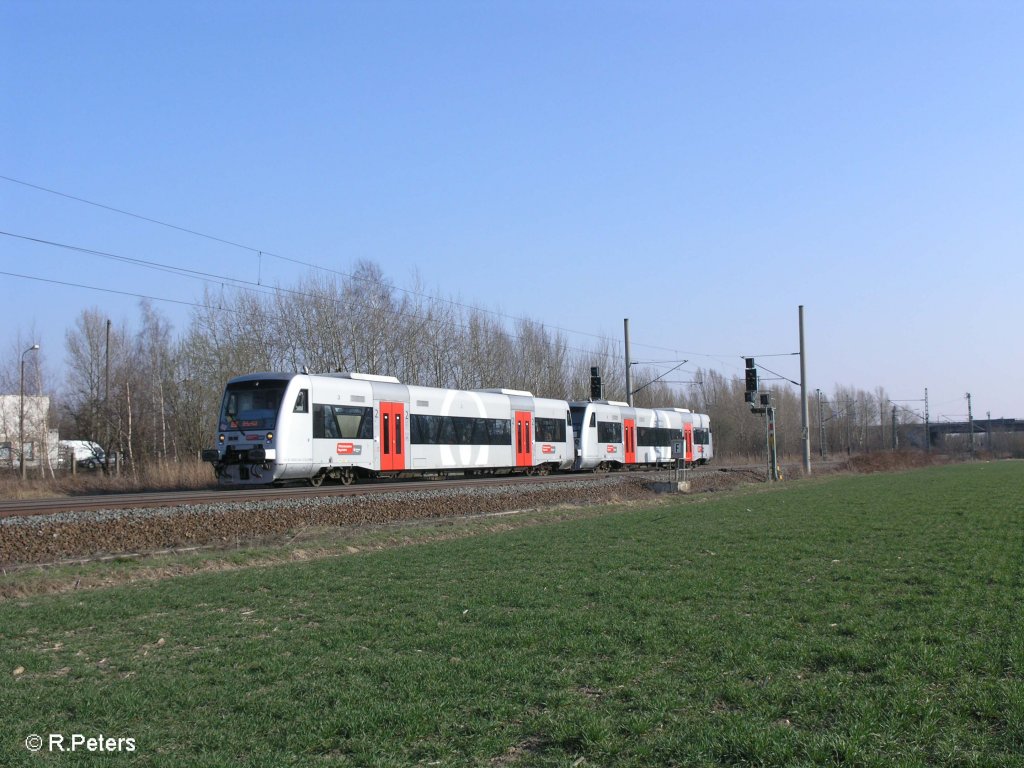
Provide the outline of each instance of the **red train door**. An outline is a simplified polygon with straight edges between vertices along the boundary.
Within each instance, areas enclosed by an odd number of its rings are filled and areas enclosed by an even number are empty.
[[[631,419],[624,419],[624,442],[625,464],[636,464],[636,433],[635,420]]]
[[[404,421],[404,404],[380,402],[380,467],[381,471],[400,471],[405,469],[404,442],[405,425]]]
[[[684,424],[685,454],[684,462],[687,464],[693,464],[693,429],[692,424]]]
[[[532,414],[528,412],[515,412],[515,429],[516,467],[529,467],[533,465],[533,435]]]

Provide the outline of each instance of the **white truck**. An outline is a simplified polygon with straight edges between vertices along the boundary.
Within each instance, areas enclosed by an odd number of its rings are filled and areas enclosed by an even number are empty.
[[[84,440],[61,440],[59,444],[62,456],[72,459],[78,467],[91,470],[97,469],[105,462],[105,453],[103,449],[98,443]]]

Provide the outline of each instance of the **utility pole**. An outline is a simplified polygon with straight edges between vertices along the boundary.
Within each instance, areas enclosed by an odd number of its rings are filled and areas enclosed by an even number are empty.
[[[896,451],[898,447],[897,416],[897,409],[895,405],[892,406],[892,450]]]
[[[816,390],[817,396],[818,421],[819,425],[819,442],[820,456],[823,461],[826,458],[825,433],[823,418],[822,394],[820,388]]]
[[[965,396],[966,396],[968,408],[969,436],[970,455],[974,459],[975,451],[974,428],[971,393],[967,392]]]
[[[987,449],[990,453],[992,450],[992,440],[991,417],[991,412],[987,410],[986,414],[987,418],[986,428],[987,440]]]
[[[106,322],[105,367],[104,423],[105,424],[104,435],[104,470],[105,474],[109,474],[109,459],[111,451],[110,438],[110,418],[109,401],[110,379],[110,342],[111,320],[108,318]]]
[[[853,423],[856,417],[856,400],[847,400],[846,417],[847,456],[852,455],[852,445]]]
[[[20,409],[19,432],[19,451],[18,449],[20,477],[23,482],[27,476],[27,470],[25,458],[25,440],[24,433],[25,411],[24,379],[25,363],[25,355],[30,352],[39,350],[39,344],[34,344],[29,348],[22,352],[20,363]]]
[[[629,318],[624,318],[624,336],[625,358],[625,371],[626,399],[629,406],[632,407],[634,403],[631,370],[630,340],[629,329]]]
[[[931,449],[930,422],[928,393],[928,389],[926,386],[925,390],[925,433],[926,451],[930,453]]]
[[[801,400],[802,438],[803,468],[805,474],[810,474],[811,470],[810,459],[809,415],[809,409],[807,391],[806,362],[804,327],[804,306],[799,304],[799,331],[800,353],[800,378]]]

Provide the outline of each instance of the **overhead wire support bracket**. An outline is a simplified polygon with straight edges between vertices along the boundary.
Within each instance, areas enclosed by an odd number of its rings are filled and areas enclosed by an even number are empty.
[[[689,362],[688,360],[683,360],[672,368],[668,370],[649,382],[633,390],[630,394],[635,394],[650,386]]]

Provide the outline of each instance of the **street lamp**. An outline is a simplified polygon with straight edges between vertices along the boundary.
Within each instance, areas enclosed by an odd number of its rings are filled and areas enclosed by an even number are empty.
[[[38,344],[33,344],[30,348],[24,351],[21,355],[20,404],[19,441],[20,471],[21,480],[25,480],[27,476],[26,472],[24,431],[25,406],[24,397],[24,385],[25,355],[40,348]]]

